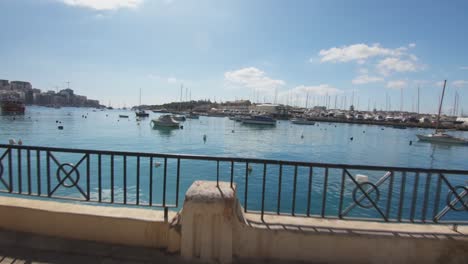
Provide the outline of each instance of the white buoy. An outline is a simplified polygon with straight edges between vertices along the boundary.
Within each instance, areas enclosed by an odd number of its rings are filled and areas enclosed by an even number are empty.
[[[355,178],[358,183],[364,183],[368,182],[368,177],[367,175],[357,174],[356,174]]]
[[[16,145],[16,140],[14,139],[9,139],[9,144],[12,145]]]
[[[156,168],[161,166],[161,163],[159,162],[155,162],[154,165]]]
[[[21,139],[19,139],[17,143],[19,144],[17,145],[23,145],[23,143]]]

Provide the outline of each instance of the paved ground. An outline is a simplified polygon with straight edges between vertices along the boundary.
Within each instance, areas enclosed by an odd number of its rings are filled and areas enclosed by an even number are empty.
[[[166,263],[170,264],[181,263],[204,263],[200,261],[185,261],[177,255],[170,255],[158,250],[148,248],[132,247],[107,244],[85,241],[81,241],[42,236],[25,233],[4,230],[0,229],[0,264],[37,264],[41,263],[60,264],[84,264],[121,264]],[[267,260],[262,261],[254,260],[234,260],[234,264],[287,263],[305,263],[303,262],[287,262]]]
[[[69,240],[28,234],[23,233],[0,230],[0,263],[4,264],[31,263],[88,263],[92,264],[97,263],[104,263],[109,264],[117,263],[121,264],[134,263],[185,263],[179,256],[168,255],[161,251],[147,248],[128,247],[84,241]]]

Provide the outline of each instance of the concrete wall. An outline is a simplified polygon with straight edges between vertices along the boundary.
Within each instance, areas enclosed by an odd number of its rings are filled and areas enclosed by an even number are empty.
[[[258,215],[246,214],[246,223],[235,225],[233,255],[243,259],[265,259],[307,261],[322,263],[468,263],[468,244],[467,229],[463,228],[464,234],[455,232],[446,226],[428,226],[408,224],[387,224],[350,221],[315,219],[296,217],[289,217],[265,216],[263,223]]]
[[[168,244],[169,223],[164,223],[164,215],[162,211],[115,207],[95,206],[25,199],[6,197],[0,197],[0,228],[58,237],[111,243],[115,244],[161,248],[166,248]]]

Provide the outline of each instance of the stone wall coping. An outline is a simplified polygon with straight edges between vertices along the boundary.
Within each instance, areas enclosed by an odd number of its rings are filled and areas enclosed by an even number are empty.
[[[11,197],[0,196],[0,206],[7,207],[15,207],[59,213],[71,214],[101,217],[107,217],[138,220],[156,222],[164,222],[164,212],[162,208],[158,210],[147,208],[149,209],[134,208],[111,206],[104,206],[101,204],[90,204],[92,203],[81,204],[69,202],[61,202],[56,200],[50,201],[46,201],[38,199],[15,198]],[[176,215],[176,213],[169,211],[169,220]]]
[[[272,215],[265,215],[262,221],[260,213],[246,213],[244,215],[247,225],[256,228],[274,230],[283,230],[322,233],[349,234],[385,235],[405,237],[422,237],[429,238],[437,236],[456,237],[461,237],[468,240],[468,226],[458,226],[456,231],[452,229],[454,225],[432,224],[400,223],[390,223],[363,221],[348,220],[315,218],[296,216]]]

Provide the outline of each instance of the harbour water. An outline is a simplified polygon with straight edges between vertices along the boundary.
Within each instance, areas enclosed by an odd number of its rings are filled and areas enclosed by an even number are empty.
[[[151,113],[149,118],[137,121],[134,112],[122,110],[99,110],[80,108],[64,108],[58,109],[39,107],[28,107],[25,116],[0,116],[0,142],[7,144],[10,138],[21,139],[24,145],[104,150],[127,151],[237,157],[362,165],[411,167],[468,170],[468,147],[452,145],[436,145],[417,141],[416,133],[429,133],[433,131],[414,128],[398,129],[387,127],[319,122],[312,126],[295,125],[287,121],[278,121],[277,126],[267,126],[243,125],[227,118],[202,116],[198,119],[188,120],[182,124],[184,129],[166,130],[151,129],[150,120],[159,115]],[[181,168],[180,193],[181,197],[194,180],[204,179],[215,180],[216,163],[186,161]],[[253,170],[249,180],[253,187],[249,187],[249,208],[258,209],[260,205],[261,166],[253,165]],[[283,183],[282,210],[289,211],[291,207],[292,179],[292,168],[285,168]],[[266,199],[266,209],[272,211],[276,208],[277,168],[272,168],[269,172],[266,193],[270,193],[272,199]],[[297,210],[303,213],[306,209],[306,185],[300,178],[298,183]],[[174,169],[174,161],[170,161],[168,185],[169,200],[174,200],[175,193],[170,191],[175,186]],[[115,171],[116,200],[122,199],[122,188],[121,171]],[[244,184],[245,165],[235,167],[235,181],[240,187]],[[148,201],[148,177],[142,177],[140,185],[142,189],[140,198],[143,202]],[[337,199],[337,194],[332,194],[339,189],[339,181],[331,178],[328,199]],[[221,164],[221,180],[229,180],[229,164]],[[155,183],[154,202],[161,201],[161,186]],[[129,191],[136,188],[135,178],[129,176],[128,185]],[[96,195],[97,177],[92,177],[92,192]],[[317,193],[321,189],[319,177],[312,187]],[[129,160],[128,170],[133,172],[136,165],[134,160]],[[63,195],[69,195],[72,190],[64,188],[58,191]],[[103,187],[108,194],[110,190],[110,183],[106,180]],[[468,137],[468,132],[454,132],[457,136]],[[62,154],[64,159],[69,158],[72,163],[79,159]],[[161,182],[161,174],[156,171],[155,182]],[[141,175],[148,174],[149,166],[142,168]],[[382,173],[370,176],[371,180],[382,176]],[[302,167],[298,174],[308,174]],[[129,115],[129,118],[119,118],[120,114]],[[133,202],[136,198],[131,195],[127,198]],[[243,197],[241,187],[238,195]],[[63,130],[57,129],[59,125],[63,126]],[[335,206],[326,210],[336,210]],[[202,139],[206,134],[206,142]]]
[[[150,120],[159,115],[154,113],[137,123],[134,112],[119,110],[93,111],[93,109],[75,108],[63,108],[59,109],[39,107],[28,107],[25,116],[0,116],[0,142],[7,144],[9,138],[22,139],[24,145],[64,147],[89,149],[188,154],[258,158],[349,164],[455,169],[468,169],[468,147],[453,145],[436,145],[417,141],[416,133],[429,133],[434,131],[414,128],[398,129],[387,127],[319,122],[314,126],[295,125],[287,121],[278,121],[276,126],[248,126],[220,117],[202,117],[181,123],[185,129],[175,130],[153,130],[150,125]],[[468,132],[453,132],[456,135],[468,138]],[[129,119],[119,118],[119,114],[129,115]],[[57,125],[62,125],[64,129],[58,130]],[[206,142],[203,141],[203,135],[207,136]]]

